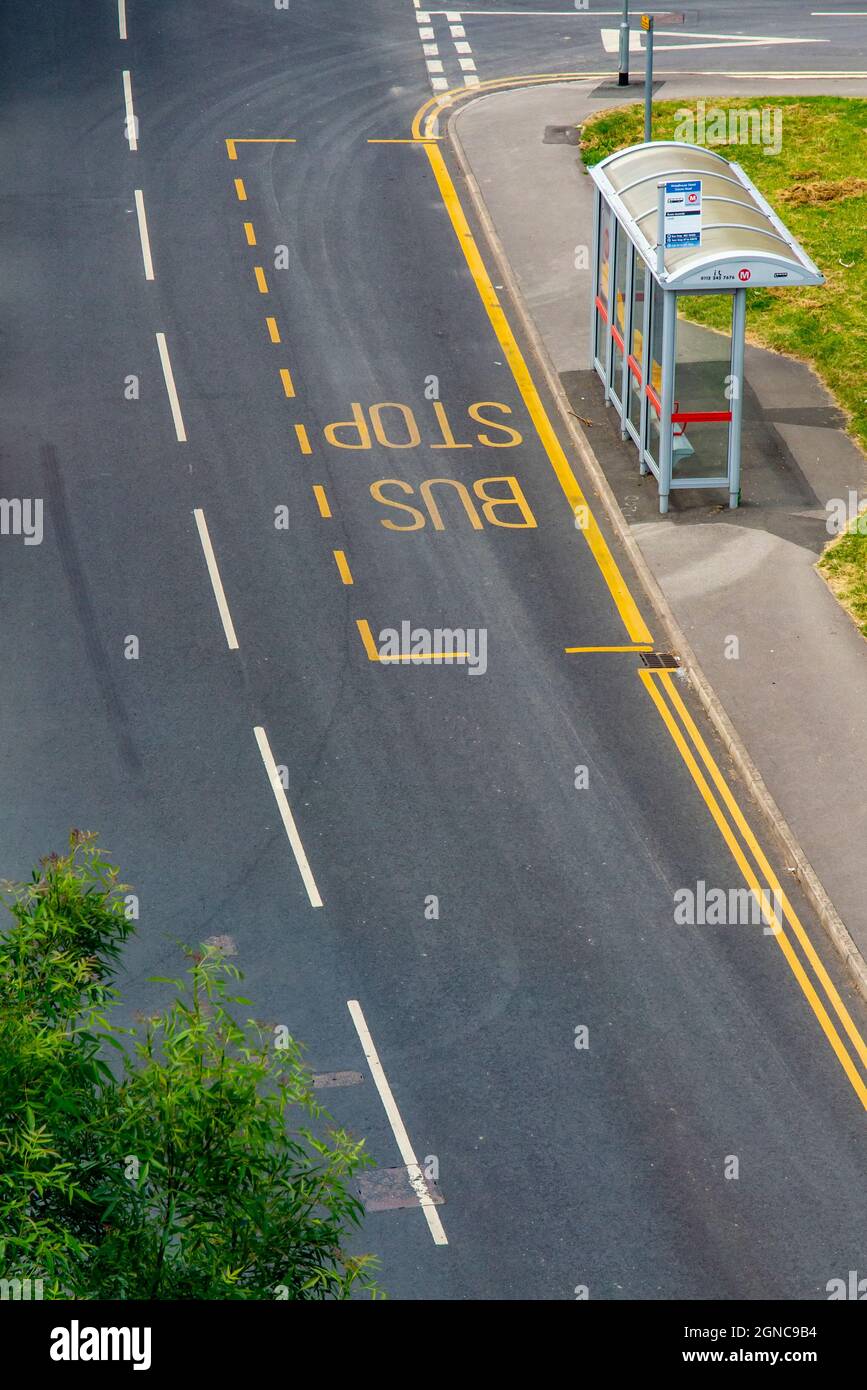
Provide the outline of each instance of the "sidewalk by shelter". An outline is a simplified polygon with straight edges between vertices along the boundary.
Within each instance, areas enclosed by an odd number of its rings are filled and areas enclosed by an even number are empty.
[[[646,143],[615,152],[588,171],[596,185],[593,260],[593,363],[620,418],[623,438],[629,435],[637,445],[641,473],[652,472],[658,483],[660,512],[667,512],[672,488],[726,488],[731,508],[739,501],[742,383],[747,288],[824,284],[823,276],[738,165],[703,147],[669,141]],[[688,334],[678,332],[677,295],[727,295],[732,303],[729,336],[713,335],[719,349],[697,355]],[[665,235],[665,188],[692,188],[701,208],[701,233],[697,235]]]

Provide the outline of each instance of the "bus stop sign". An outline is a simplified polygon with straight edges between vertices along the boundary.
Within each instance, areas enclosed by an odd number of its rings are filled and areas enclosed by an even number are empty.
[[[691,180],[666,181],[664,187],[664,248],[701,247],[702,203],[702,179]]]

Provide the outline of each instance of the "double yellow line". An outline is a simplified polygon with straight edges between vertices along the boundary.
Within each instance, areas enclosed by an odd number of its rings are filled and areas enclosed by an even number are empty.
[[[412,135],[415,140],[435,138],[436,123],[439,116],[462,100],[471,99],[492,91],[532,85],[581,81],[595,82],[610,77],[610,72],[582,73],[574,72],[516,75],[505,78],[488,79],[481,81],[477,87],[468,88],[462,87],[453,88],[432,97],[417,112],[412,125]]]
[[[759,902],[766,901],[769,889],[774,903],[779,904],[783,920],[770,908],[765,909],[774,938],[863,1106],[867,1110],[867,1085],[855,1057],[867,1072],[867,1045],[847,1010],[803,926],[716,763],[674,683],[671,671],[639,668],[638,675],[660,715],[743,876]],[[824,1002],[785,928],[787,924],[824,996]],[[850,1042],[848,1047],[841,1034],[841,1029]]]

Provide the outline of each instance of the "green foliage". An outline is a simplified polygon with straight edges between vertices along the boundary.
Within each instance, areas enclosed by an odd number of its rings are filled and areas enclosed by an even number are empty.
[[[846,531],[827,548],[818,562],[818,568],[841,603],[853,618],[863,636],[867,639],[867,534],[865,530],[865,517],[864,513],[850,524]]]
[[[92,837],[73,832],[68,855],[44,860],[28,885],[3,885],[12,923],[0,939],[0,1278],[42,1278],[44,1297],[96,1299],[344,1299],[357,1289],[377,1297],[372,1256],[349,1257],[341,1247],[363,1214],[347,1183],[369,1161],[363,1143],[327,1126],[330,1118],[315,1100],[299,1044],[289,1038],[284,1048],[250,1018],[239,1021],[238,1010],[250,1002],[231,990],[240,973],[212,949],[190,954],[187,979],[174,981],[171,1003],[139,1031],[118,1028],[109,1019],[118,997],[114,982],[121,949],[132,928],[123,911],[122,886]]]

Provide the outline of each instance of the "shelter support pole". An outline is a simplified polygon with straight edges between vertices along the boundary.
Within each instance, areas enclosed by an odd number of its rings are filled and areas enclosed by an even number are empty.
[[[592,256],[591,320],[590,368],[593,370],[596,357],[598,310],[596,301],[599,296],[599,272],[601,225],[601,215],[602,199],[601,194],[597,188],[594,203],[594,214]]]
[[[736,508],[739,502],[740,484],[742,411],[744,382],[743,378],[746,306],[746,290],[740,287],[734,294],[732,330],[730,398],[731,418],[729,425],[728,455],[729,508]]]
[[[648,423],[649,401],[646,384],[651,380],[652,368],[651,335],[651,307],[653,296],[654,281],[648,267],[644,276],[644,294],[642,334],[641,395],[639,437],[640,441],[639,448],[640,474],[645,475],[650,471],[644,457],[644,452],[648,445]]]
[[[657,216],[657,228],[656,263],[657,275],[661,277],[664,273],[664,252],[665,248],[664,219],[664,208],[665,182],[660,182],[657,186],[658,193]]]
[[[614,273],[616,265],[618,226],[612,210],[606,203],[602,210],[602,233],[603,237],[607,226],[609,233],[609,251],[607,271],[607,314],[604,363],[604,373],[605,403],[606,407],[610,405],[610,384],[612,373],[613,343],[612,328],[614,317],[614,298],[615,294]]]
[[[663,291],[662,382],[660,397],[661,410],[659,432],[659,509],[662,514],[668,513],[672,473],[672,417],[675,368],[676,293]]]

